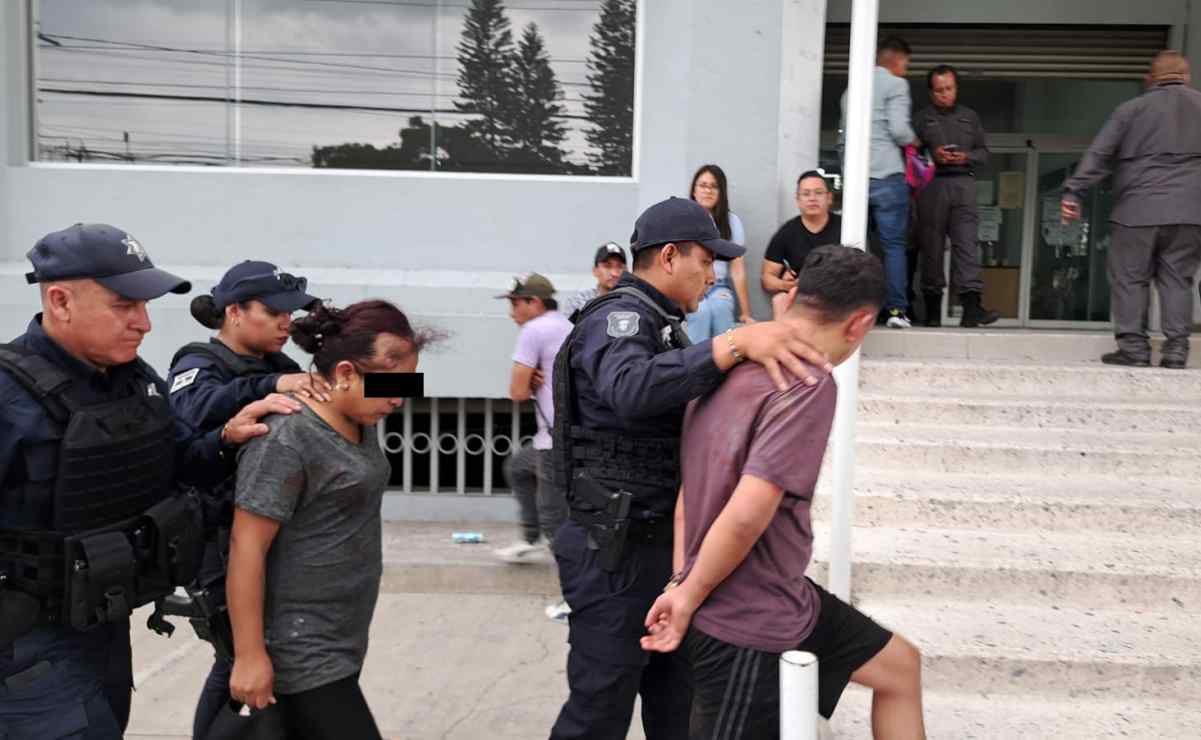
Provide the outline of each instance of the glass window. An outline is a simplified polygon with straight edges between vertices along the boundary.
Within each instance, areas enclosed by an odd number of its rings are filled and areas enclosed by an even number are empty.
[[[629,176],[632,168],[636,0],[374,0],[242,0],[240,18],[229,17],[227,0],[38,0],[36,63],[38,159],[51,160]]]

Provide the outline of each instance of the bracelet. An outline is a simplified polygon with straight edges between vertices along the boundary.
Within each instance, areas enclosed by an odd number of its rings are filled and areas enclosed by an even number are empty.
[[[669,591],[674,588],[679,586],[683,580],[683,576],[680,572],[672,575],[663,590],[665,592]]]
[[[741,362],[746,359],[737,348],[734,339],[734,329],[730,328],[725,333],[729,348],[736,364]]]
[[[220,433],[219,440],[222,445],[232,447],[233,445],[227,441],[227,437],[229,430],[230,421],[227,421],[223,426]]]

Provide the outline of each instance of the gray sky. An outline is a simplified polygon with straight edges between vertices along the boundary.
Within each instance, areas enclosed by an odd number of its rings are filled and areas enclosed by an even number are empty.
[[[312,146],[359,142],[385,146],[398,141],[398,132],[414,114],[430,121],[430,109],[451,109],[458,90],[456,56],[467,0],[243,0],[241,97],[302,103],[422,109],[417,113],[242,106],[241,145],[246,164],[306,165]],[[222,158],[226,154],[230,122],[226,103],[89,96],[48,92],[68,89],[226,98],[233,71],[227,48],[227,0],[39,0],[39,30],[53,41],[38,41],[39,125],[43,146],[85,145],[91,150],[124,152],[123,132],[129,131],[134,153]],[[525,23],[538,23],[564,93],[567,114],[582,115],[581,93],[586,91],[588,39],[599,12],[600,0],[511,0],[506,3],[516,42]],[[573,162],[585,160],[584,121],[571,120],[566,147]],[[450,126],[462,120],[459,115],[438,113],[439,122]]]

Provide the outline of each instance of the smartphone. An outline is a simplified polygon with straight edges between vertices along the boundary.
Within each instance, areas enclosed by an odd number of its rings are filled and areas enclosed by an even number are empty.
[[[943,146],[943,150],[948,152],[952,152],[959,151],[960,147],[954,144],[948,144]]]
[[[793,273],[792,274],[795,278],[798,274],[795,269],[794,269],[785,257],[782,262],[787,272]]]

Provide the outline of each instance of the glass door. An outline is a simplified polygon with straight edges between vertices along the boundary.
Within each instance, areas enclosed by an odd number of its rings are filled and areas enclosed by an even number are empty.
[[[1108,180],[1090,190],[1083,203],[1083,215],[1081,220],[1064,225],[1060,219],[1060,203],[1063,185],[1079,164],[1083,152],[1053,152],[1039,151],[1033,167],[1036,182],[1035,203],[1036,219],[1031,248],[1027,325],[1048,328],[1084,327],[1110,321],[1110,291],[1106,269],[1106,258],[1110,244],[1109,216],[1113,203],[1112,183]]]

